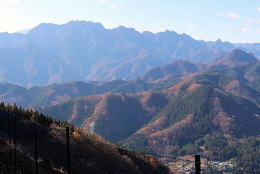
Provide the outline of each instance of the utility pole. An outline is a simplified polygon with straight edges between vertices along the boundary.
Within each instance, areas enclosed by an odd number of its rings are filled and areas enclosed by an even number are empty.
[[[201,174],[201,164],[200,155],[195,155],[195,174]]]
[[[68,174],[71,174],[70,157],[70,128],[68,127],[66,127],[66,137],[67,151],[67,166]]]
[[[38,174],[38,146],[37,141],[38,143],[37,130],[37,118],[35,114],[34,121],[34,139],[35,143],[34,141],[35,149],[35,174]]]
[[[14,169],[13,167],[14,174],[16,174],[16,157],[17,143],[17,117],[15,113],[14,118]]]
[[[12,146],[11,131],[11,123],[10,112],[9,109],[7,113],[8,119],[7,117],[8,123],[8,134],[9,148],[9,153],[8,168],[8,174],[11,174],[11,169],[12,155]]]

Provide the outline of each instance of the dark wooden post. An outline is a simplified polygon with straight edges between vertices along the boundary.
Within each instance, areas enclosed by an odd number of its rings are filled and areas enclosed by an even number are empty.
[[[70,128],[68,127],[66,127],[66,137],[67,151],[67,166],[68,174],[71,174],[70,157]]]
[[[12,143],[11,128],[11,118],[9,110],[8,113],[8,134],[9,148],[9,153],[8,168],[8,174],[11,174],[11,170],[12,156]]]
[[[16,174],[16,157],[17,143],[16,144],[17,140],[17,117],[15,113],[14,118],[14,169],[13,167],[14,174]]]
[[[200,174],[201,172],[201,164],[200,155],[195,155],[195,174]]]
[[[38,137],[37,132],[37,118],[35,115],[34,120],[34,138],[35,152],[34,156],[35,160],[35,174],[38,174],[38,142],[37,144],[38,140],[38,139],[37,135]]]

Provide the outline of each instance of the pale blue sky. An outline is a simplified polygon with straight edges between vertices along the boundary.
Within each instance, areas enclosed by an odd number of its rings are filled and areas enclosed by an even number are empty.
[[[121,25],[134,28],[140,31],[146,30],[156,32],[162,31],[167,29],[175,31],[179,33],[186,33],[197,39],[212,40],[216,40],[219,38],[225,41],[238,42],[260,42],[260,0],[0,0],[0,32],[7,31],[12,32],[27,28],[31,28],[42,22],[55,23],[61,24],[73,20],[84,20],[98,22],[102,23],[107,28],[112,28]]]

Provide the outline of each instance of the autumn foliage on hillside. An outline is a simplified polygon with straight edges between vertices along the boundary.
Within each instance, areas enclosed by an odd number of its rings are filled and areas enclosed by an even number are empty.
[[[17,120],[17,148],[19,155],[19,160],[24,158],[26,164],[24,168],[20,163],[18,166],[19,170],[24,172],[33,170],[34,142],[34,117],[36,117],[38,121],[37,125],[38,145],[38,152],[40,161],[49,161],[51,169],[62,169],[66,171],[67,163],[66,150],[65,127],[70,127],[71,133],[70,138],[71,136],[71,169],[73,173],[81,174],[85,173],[102,174],[106,173],[115,174],[127,173],[131,174],[134,173],[138,174],[147,173],[157,174],[161,173],[164,174],[168,173],[168,169],[158,162],[154,166],[154,162],[149,161],[151,157],[126,150],[122,151],[114,145],[100,137],[93,134],[87,134],[83,131],[66,122],[62,122],[56,121],[37,112],[34,112],[30,110],[24,110],[15,106],[5,106],[2,102],[0,105],[0,134],[2,145],[8,145],[8,131],[9,129],[13,130],[13,123],[15,116]],[[5,164],[2,157],[0,163],[0,168],[3,172]],[[41,174],[45,174],[45,169],[43,165]]]

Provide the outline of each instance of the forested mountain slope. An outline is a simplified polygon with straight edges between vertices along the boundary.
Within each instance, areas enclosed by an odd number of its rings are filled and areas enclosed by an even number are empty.
[[[228,160],[239,156],[238,152],[234,149],[240,147],[240,140],[251,137],[257,138],[260,134],[260,108],[252,101],[244,98],[236,97],[212,86],[190,81],[184,81],[161,92],[149,91],[132,95],[122,94],[108,94],[84,97],[49,107],[36,108],[40,111],[52,116],[57,119],[68,120],[80,126],[89,131],[93,131],[107,139],[116,142],[120,141],[123,144],[135,150],[158,154],[186,154],[199,152],[203,154],[209,154],[214,158],[220,160]],[[217,137],[218,144],[211,149],[206,145],[212,141],[210,137]],[[223,146],[227,146],[227,151],[219,151]],[[185,151],[186,146],[193,148]]]
[[[34,132],[35,128],[34,117],[37,117],[38,154],[40,161],[40,174],[44,174],[49,172],[55,168],[58,169],[62,168],[66,171],[67,167],[65,126],[69,126],[71,130],[70,139],[71,165],[71,172],[81,174],[85,173],[102,174],[106,173],[115,174],[128,173],[130,174],[135,173],[139,174],[152,173],[167,173],[168,169],[163,166],[152,157],[143,155],[118,148],[116,146],[93,134],[86,134],[81,130],[67,123],[56,121],[51,118],[35,112],[20,109],[15,106],[5,106],[2,102],[0,105],[0,133],[1,145],[6,146],[8,145],[10,132],[14,135],[15,117],[16,119],[16,142],[18,152],[16,160],[17,166],[17,171],[32,173],[34,167],[32,159],[34,155]],[[0,172],[3,172],[7,170],[7,166],[6,161],[3,161],[7,156],[1,156],[0,161]],[[14,140],[14,136],[10,137]],[[5,153],[9,153],[7,149]],[[25,166],[21,164],[26,164]]]
[[[142,80],[138,79],[137,80],[129,81],[118,80],[101,82],[91,82],[87,83],[83,82],[70,82],[59,84],[54,84],[46,86],[37,87],[33,87],[28,89],[21,86],[16,85],[12,84],[0,84],[0,100],[11,104],[15,103],[20,106],[24,107],[37,106],[47,105],[51,105],[66,101],[75,98],[88,95],[101,94],[109,92],[118,93],[118,92],[129,93],[135,93],[139,92],[163,87],[168,84],[152,83],[147,83]]]

